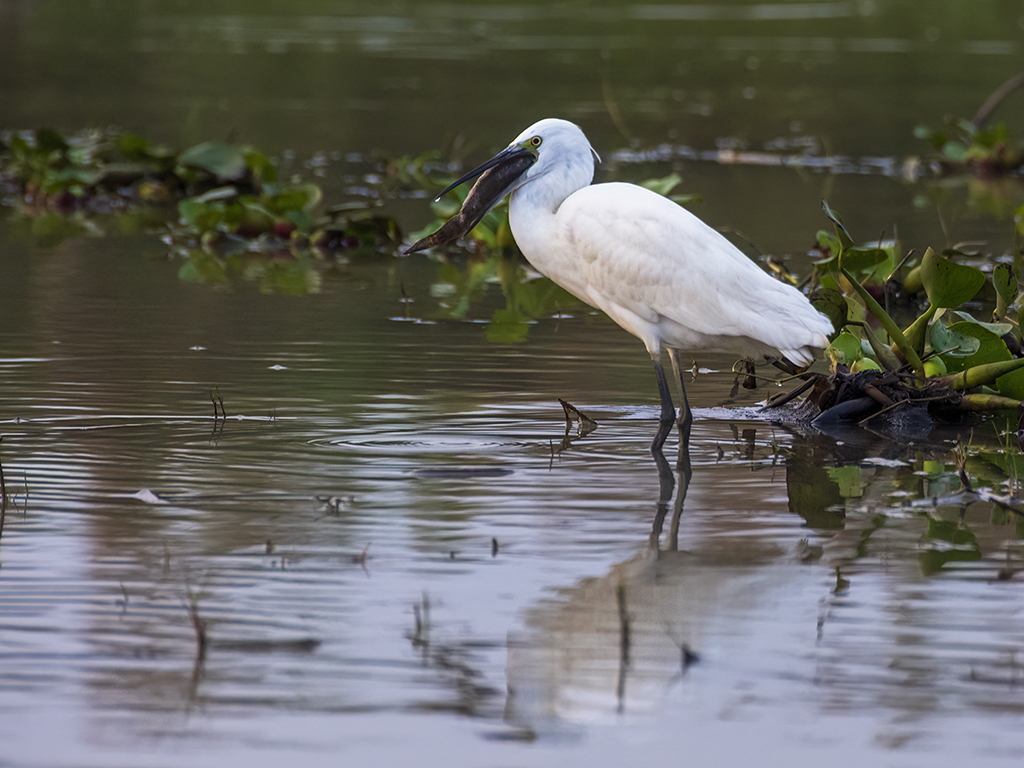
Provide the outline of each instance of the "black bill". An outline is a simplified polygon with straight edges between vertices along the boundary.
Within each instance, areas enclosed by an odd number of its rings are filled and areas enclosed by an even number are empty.
[[[480,222],[484,215],[510,191],[518,180],[537,160],[536,154],[529,149],[517,145],[504,150],[480,166],[466,174],[444,190],[437,199],[466,181],[479,176],[464,202],[459,212],[434,233],[418,241],[406,250],[407,254],[451,243],[466,235]]]

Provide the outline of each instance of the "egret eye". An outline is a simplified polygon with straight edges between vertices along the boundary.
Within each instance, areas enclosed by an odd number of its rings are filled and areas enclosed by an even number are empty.
[[[539,147],[542,143],[542,138],[539,136],[535,136],[530,139],[530,143],[534,148]]]

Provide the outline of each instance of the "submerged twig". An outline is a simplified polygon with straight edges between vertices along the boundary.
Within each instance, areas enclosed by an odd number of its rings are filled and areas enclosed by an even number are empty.
[[[963,443],[958,441],[954,451],[954,455],[957,467],[957,472],[962,484],[963,489],[967,491],[972,491],[974,490],[970,479],[966,471],[967,450]]]
[[[214,415],[215,421],[219,418],[226,419],[226,412],[223,399],[219,391],[219,387],[212,389],[210,395],[214,408]],[[219,405],[219,416],[218,413],[218,403]]]
[[[811,388],[816,382],[818,378],[812,377],[806,380],[797,388],[787,393],[781,393],[769,398],[762,410],[781,406],[790,402]]]
[[[985,488],[969,489],[963,487],[960,491],[940,497],[931,497],[909,502],[904,507],[913,509],[955,506],[960,507],[968,506],[978,501],[989,502],[1004,510],[1020,517],[1024,517],[1024,501],[1011,496],[1000,496]]]
[[[620,713],[624,711],[627,670],[630,664],[631,633],[626,598],[626,587],[624,583],[620,582],[617,589],[617,600],[620,628],[620,645],[619,674],[617,686],[618,708]]]
[[[568,402],[558,398],[558,402],[562,405],[568,427],[574,419],[579,421],[579,436],[584,436],[595,430],[599,424],[593,419],[580,411]]]
[[[360,565],[365,574],[369,576],[367,568],[368,552],[370,545],[368,542],[360,554],[352,556],[352,563]]]
[[[414,633],[411,639],[414,646],[421,647],[429,647],[430,615],[430,602],[428,594],[424,592],[420,603],[414,603],[413,608],[415,627]]]
[[[202,662],[205,658],[208,644],[207,629],[207,625],[206,621],[200,618],[198,608],[198,598],[189,590],[189,599],[188,612],[195,633],[196,641],[196,656],[197,662]]]
[[[207,623],[199,617],[197,606],[193,605],[189,609],[190,618],[192,622],[196,637],[197,658],[201,660],[205,658],[208,640],[206,629]]]

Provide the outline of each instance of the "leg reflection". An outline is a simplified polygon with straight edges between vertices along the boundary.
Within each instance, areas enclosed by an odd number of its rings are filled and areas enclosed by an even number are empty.
[[[665,519],[668,515],[669,505],[672,501],[672,514],[666,551],[678,551],[678,534],[680,519],[683,511],[685,499],[692,476],[692,470],[688,447],[689,429],[687,428],[685,438],[680,440],[675,473],[661,450],[652,451],[659,477],[659,493],[649,546],[655,550],[660,550],[660,541]],[[676,486],[676,471],[678,475],[678,490]],[[673,503],[673,491],[676,496]]]

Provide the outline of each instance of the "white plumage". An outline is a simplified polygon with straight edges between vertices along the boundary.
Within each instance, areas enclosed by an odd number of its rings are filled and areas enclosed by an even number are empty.
[[[510,223],[517,244],[534,268],[585,302],[600,309],[644,343],[655,364],[662,404],[661,423],[651,450],[659,450],[676,419],[661,361],[661,350],[667,349],[679,374],[678,351],[718,350],[746,357],[780,356],[802,366],[813,362],[815,349],[826,347],[833,326],[798,290],[769,276],[724,237],[681,206],[650,190],[628,183],[592,184],[595,153],[582,131],[571,122],[545,118],[526,129],[504,151],[458,182],[487,171],[477,184],[489,207],[511,190]],[[678,424],[685,440],[692,419],[684,391]]]

